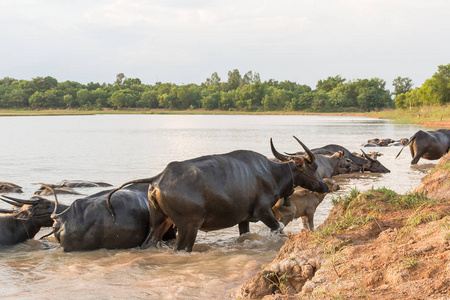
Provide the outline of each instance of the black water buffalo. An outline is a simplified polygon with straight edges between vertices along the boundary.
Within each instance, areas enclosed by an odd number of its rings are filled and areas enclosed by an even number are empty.
[[[55,202],[46,199],[38,196],[34,196],[29,200],[25,200],[4,196],[3,195],[0,199],[20,209],[12,210],[1,209],[0,211],[5,214],[0,215],[0,246],[12,245],[20,243],[33,238],[39,231],[43,227],[52,227],[53,221],[50,217],[55,207]],[[60,205],[59,210],[61,211],[68,207],[64,205]]]
[[[347,160],[343,151],[339,151],[334,153],[330,152],[327,154],[315,154],[316,162],[318,166],[317,171],[319,177],[324,178],[330,178],[333,176],[341,174],[346,174],[351,172],[351,165],[348,160]],[[274,161],[279,161],[282,159],[274,159]],[[290,155],[296,155],[295,153],[293,154],[287,154]],[[287,158],[281,158],[285,160]]]
[[[7,182],[0,182],[0,193],[23,193],[22,188],[22,187],[17,185],[13,183]]]
[[[409,140],[409,141],[399,152],[396,157],[397,158],[405,147],[409,144],[410,151],[413,158],[410,165],[417,164],[420,159],[421,158],[432,160],[440,159],[444,155],[450,150],[450,129],[440,129],[435,131],[424,131],[420,130],[413,135]]]
[[[315,154],[316,160],[318,167],[317,172],[321,178],[330,178],[336,175],[350,173],[351,169],[351,165],[347,160],[343,151],[339,151],[332,154]]]
[[[345,157],[350,160],[353,164],[352,171],[356,171],[358,169],[357,171],[368,171],[376,173],[389,173],[390,171],[377,160],[367,155],[361,150],[363,153],[365,158],[356,156],[348,150],[342,146],[333,144],[331,144],[320,148],[316,148],[311,150],[314,154],[326,154],[330,152],[344,151]]]
[[[75,180],[63,180],[62,182],[58,184],[60,187],[77,188],[81,188],[100,187],[111,187],[112,185],[108,183],[96,181]]]
[[[52,193],[61,194],[79,195],[83,195],[71,188],[67,187],[59,187],[52,185],[49,184],[49,186],[51,186],[53,190],[53,192],[48,189],[43,186],[41,186],[38,190],[34,192],[35,195],[39,195],[44,196],[52,195]]]
[[[40,195],[52,195],[52,192],[44,186],[50,186],[56,194],[64,194],[83,195],[72,188],[80,188],[103,187],[109,187],[113,185],[104,182],[77,180],[64,180],[59,183],[55,184],[44,184],[33,194]]]
[[[299,185],[314,191],[323,192],[329,191],[326,183],[318,177],[316,172],[317,166],[314,155],[301,141],[294,137],[306,151],[308,155],[289,157],[289,161],[281,163],[274,162],[262,155],[252,151],[240,150],[220,155],[210,155],[184,161],[169,163],[162,173],[154,177],[128,182],[109,194],[107,204],[113,217],[115,215],[110,202],[113,198],[114,192],[131,183],[150,183],[149,191],[150,209],[150,232],[142,247],[155,246],[169,227],[175,224],[178,229],[177,250],[191,251],[197,235],[198,230],[208,231],[226,228],[239,224],[240,233],[247,232],[249,222],[261,221],[275,232],[281,231],[281,226],[274,216],[271,208],[279,199],[291,195],[294,187]],[[271,148],[274,154],[278,153],[270,140]]]
[[[143,243],[148,234],[149,224],[149,211],[148,192],[149,184],[134,184],[117,192],[112,202],[117,212],[116,219],[116,224],[114,224],[105,204],[107,197],[111,190],[102,191],[98,193],[82,198],[75,200],[70,207],[61,213],[52,215],[54,222],[53,227],[55,237],[66,252],[93,250],[102,248],[111,249],[122,249],[138,247]],[[168,240],[176,237],[174,228],[170,227],[162,240]]]

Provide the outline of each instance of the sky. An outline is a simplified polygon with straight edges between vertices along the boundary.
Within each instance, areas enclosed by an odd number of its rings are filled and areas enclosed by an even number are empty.
[[[242,76],[249,71],[259,73],[262,81],[273,79],[279,81],[287,80],[315,87],[319,80],[338,75],[348,80],[380,78],[386,81],[386,87],[392,90],[392,80],[398,76],[411,78],[414,85],[419,87],[436,72],[438,66],[450,64],[450,0],[279,0],[275,1],[255,0],[224,1],[176,0],[147,1],[141,0],[0,0],[0,78],[7,77],[30,80],[39,76],[50,76],[62,81],[113,83],[120,72],[128,78],[139,78],[143,83],[152,85],[156,82],[184,84],[205,82],[216,71],[223,83],[228,80],[228,72],[237,68]]]

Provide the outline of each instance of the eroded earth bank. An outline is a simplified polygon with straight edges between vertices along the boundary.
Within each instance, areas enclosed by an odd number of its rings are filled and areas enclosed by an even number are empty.
[[[386,188],[376,189],[361,193],[354,189],[348,196],[334,200],[334,207],[325,222],[314,233],[303,230],[300,234],[290,235],[274,261],[263,267],[259,273],[239,288],[232,296],[237,299],[430,299],[450,299],[450,154],[449,152],[423,180],[421,185],[410,194],[400,195]]]

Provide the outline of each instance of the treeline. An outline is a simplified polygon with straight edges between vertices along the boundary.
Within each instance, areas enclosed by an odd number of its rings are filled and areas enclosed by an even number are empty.
[[[0,108],[7,109],[82,109],[86,110],[107,108],[118,109],[136,108],[151,109],[185,110],[190,109],[253,111],[369,111],[394,106],[390,91],[386,89],[386,81],[377,78],[348,81],[340,76],[331,77],[318,81],[315,90],[308,86],[289,81],[280,82],[272,79],[262,82],[258,73],[248,72],[242,76],[237,69],[229,72],[227,81],[222,82],[218,74],[214,73],[200,85],[194,84],[180,85],[158,82],[154,85],[143,84],[139,78],[127,78],[123,73],[117,74],[115,83],[109,84],[92,83],[84,84],[73,81],[58,82],[54,77],[37,77],[30,80],[18,80],[6,77],[0,81]],[[399,77],[402,82],[407,79]],[[397,98],[402,94],[398,91]]]
[[[412,88],[412,81],[408,78],[401,78],[399,77],[394,80],[395,92],[394,90],[395,100],[395,106],[398,108],[408,108],[425,105],[447,105],[450,101],[450,64],[446,65],[442,65],[438,66],[438,71],[420,87]]]

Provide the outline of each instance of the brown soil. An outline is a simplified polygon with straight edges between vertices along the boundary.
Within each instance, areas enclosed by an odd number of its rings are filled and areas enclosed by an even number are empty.
[[[450,121],[437,121],[433,122],[428,122],[420,123],[421,125],[434,127],[445,128],[450,128]]]
[[[335,205],[326,221],[313,233],[303,230],[298,235],[290,235],[274,261],[265,267],[255,276],[239,288],[232,296],[237,299],[416,299],[450,299],[450,153],[443,158],[432,172],[423,179],[423,183],[410,195],[398,195],[391,191],[373,190],[341,201]]]

